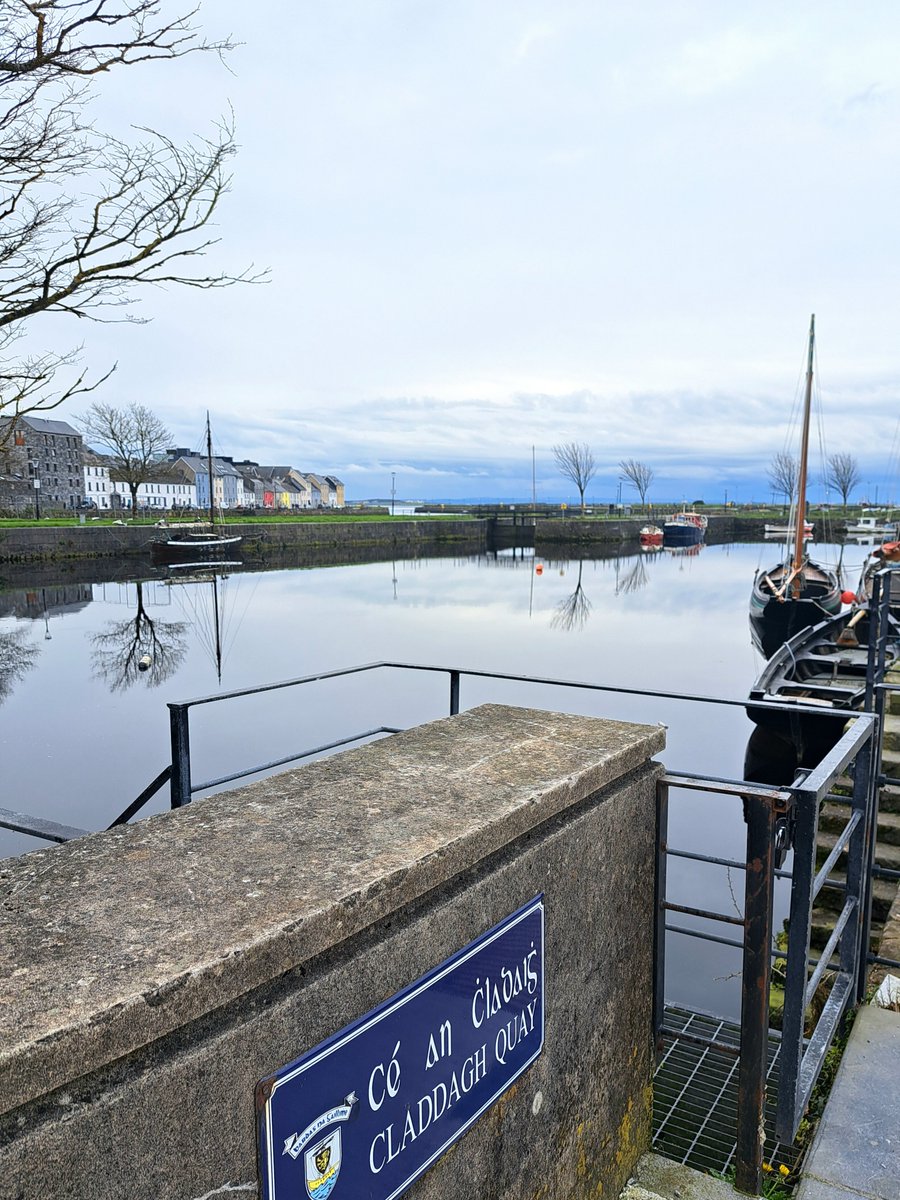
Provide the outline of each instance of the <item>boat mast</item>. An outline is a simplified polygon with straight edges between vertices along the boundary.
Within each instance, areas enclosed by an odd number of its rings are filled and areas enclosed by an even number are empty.
[[[209,519],[211,533],[214,528],[215,521],[214,510],[213,461],[209,412],[207,410],[207,459],[209,490]]]
[[[795,527],[795,540],[792,567],[793,581],[792,590],[795,599],[799,596],[801,585],[800,573],[804,560],[804,541],[809,431],[813,372],[815,317],[812,313],[809,335],[808,364],[802,428]]]

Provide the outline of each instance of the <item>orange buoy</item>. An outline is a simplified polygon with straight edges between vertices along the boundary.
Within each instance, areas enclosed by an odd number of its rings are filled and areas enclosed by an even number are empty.
[[[538,563],[535,568],[536,574],[541,575],[543,572],[543,565],[540,563]]]
[[[841,593],[841,600],[843,604],[853,604],[857,598],[855,592],[847,590]]]

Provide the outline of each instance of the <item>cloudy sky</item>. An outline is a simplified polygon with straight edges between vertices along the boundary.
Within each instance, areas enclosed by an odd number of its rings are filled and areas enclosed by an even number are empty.
[[[53,326],[60,347],[83,338],[87,363],[97,370],[119,363],[103,399],[151,404],[167,422],[179,444],[197,446],[207,407],[221,452],[339,474],[351,499],[389,494],[393,472],[399,497],[529,499],[534,448],[538,499],[566,499],[572,491],[553,467],[551,445],[577,439],[591,445],[600,468],[588,494],[614,500],[620,458],[634,456],[654,467],[656,498],[765,498],[771,455],[790,447],[810,313],[817,313],[817,381],[826,453],[849,450],[860,459],[865,487],[896,472],[900,384],[900,239],[900,10],[895,1],[727,4],[714,0],[648,0],[632,5],[591,0],[270,0],[206,0],[199,17],[206,33],[242,42],[224,66],[196,58],[122,74],[103,83],[103,113],[180,136],[203,133],[232,105],[240,144],[231,192],[220,206],[214,267],[270,267],[270,283],[215,292],[153,291],[139,306],[148,325]]]

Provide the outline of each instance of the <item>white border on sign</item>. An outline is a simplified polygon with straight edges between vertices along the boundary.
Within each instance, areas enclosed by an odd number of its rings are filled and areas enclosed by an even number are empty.
[[[539,1056],[543,1047],[545,1034],[545,1005],[544,952],[545,914],[542,894],[520,911],[513,921],[507,917],[493,933],[483,935],[469,948],[452,957],[444,967],[437,969],[437,974],[427,975],[422,982],[370,1018],[364,1019],[344,1036],[276,1082],[266,1103],[265,1118],[268,1159],[267,1170],[270,1200],[277,1200],[275,1190],[274,1153],[271,1106],[277,1088],[292,1080],[356,1038],[405,1005],[484,948],[516,926],[537,909],[540,914],[541,946],[541,1021],[540,1040],[534,1053],[510,1076],[503,1083],[493,1095],[423,1163],[384,1200],[395,1200],[413,1181],[433,1164],[499,1097]]]

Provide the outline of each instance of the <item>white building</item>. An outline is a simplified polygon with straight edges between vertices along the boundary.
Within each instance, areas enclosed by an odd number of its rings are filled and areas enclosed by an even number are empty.
[[[141,483],[137,491],[138,510],[170,510],[174,508],[197,508],[196,486],[181,478],[167,477],[158,477],[152,480]],[[111,507],[130,511],[132,503],[131,489],[127,483],[119,480],[110,480],[110,493]]]
[[[93,504],[97,509],[108,510],[111,506],[111,485],[108,466],[106,460],[86,449],[83,452],[83,460],[84,501],[87,506]]]

